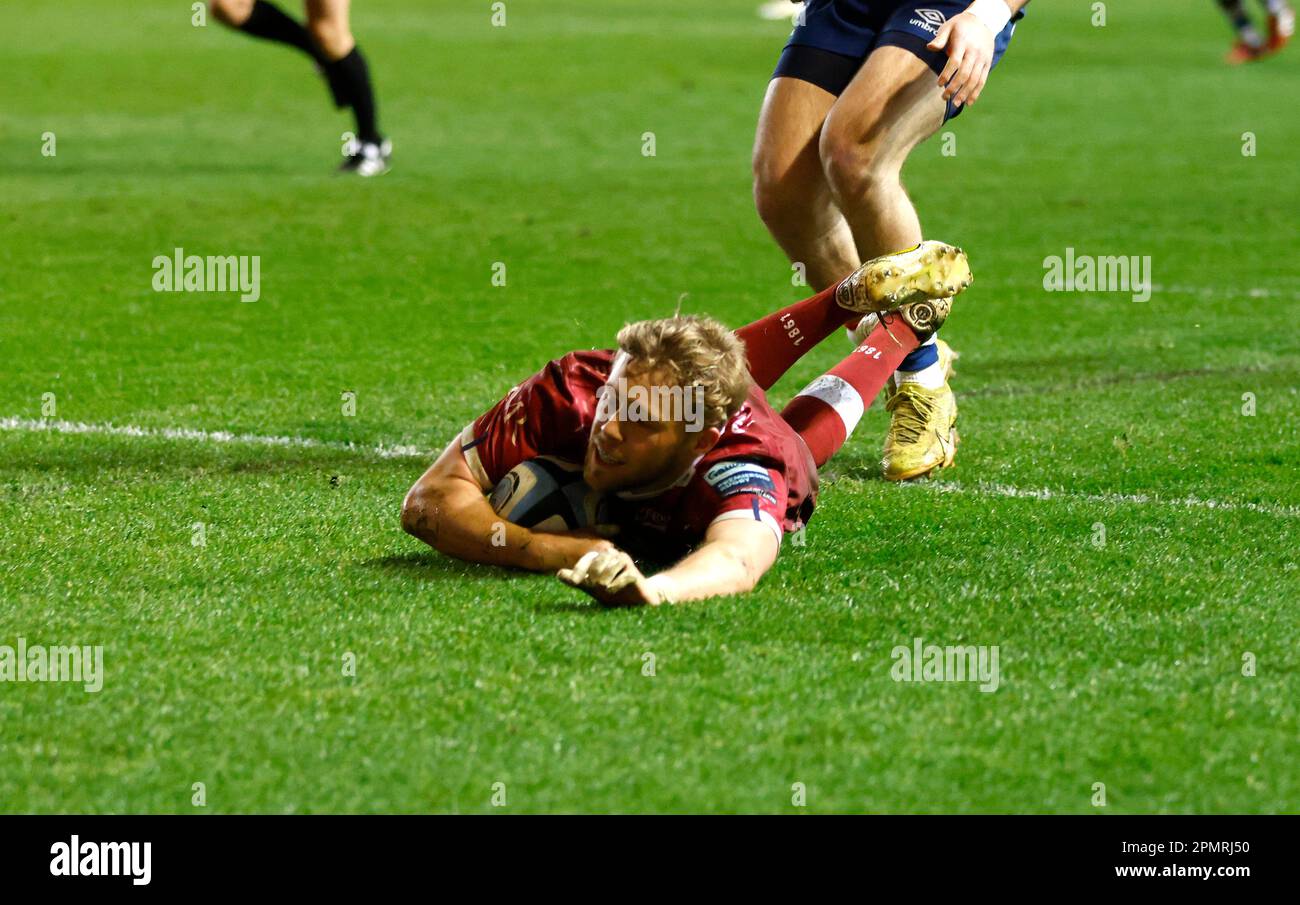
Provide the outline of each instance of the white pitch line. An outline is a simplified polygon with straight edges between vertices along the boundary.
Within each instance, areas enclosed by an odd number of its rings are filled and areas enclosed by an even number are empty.
[[[1293,290],[1264,287],[1252,287],[1248,288],[1211,286],[1172,285],[1153,284],[1151,288],[1153,293],[1164,292],[1172,294],[1192,295],[1209,298],[1213,297],[1248,298],[1284,298],[1295,299],[1300,298],[1300,292]]]
[[[1040,500],[1065,500],[1110,505],[1146,505],[1224,511],[1247,511],[1278,517],[1293,518],[1300,517],[1300,507],[1264,504],[1246,501],[1223,501],[1190,496],[1179,498],[1160,497],[1148,494],[1089,493],[1041,488],[1021,488],[1016,486],[981,482],[970,486],[947,481],[919,484],[915,486],[938,492],[1009,498],[1024,498]]]
[[[38,433],[79,434],[188,441],[200,443],[228,444],[330,450],[368,455],[386,459],[431,459],[435,452],[408,445],[390,445],[362,446],[357,444],[300,437],[232,433],[227,431],[208,431],[190,428],[150,428],[126,425],[6,417],[0,419],[0,431]],[[1072,501],[1106,505],[1145,505],[1225,511],[1246,511],[1278,517],[1300,518],[1300,507],[1264,504],[1244,501],[1223,501],[1196,497],[1170,498],[1146,494],[1090,493],[1044,488],[1023,488],[1005,484],[985,483],[966,485],[953,481],[936,481],[908,485],[920,491],[993,497]]]
[[[80,434],[189,441],[201,443],[228,444],[333,450],[371,455],[383,458],[432,458],[432,452],[407,445],[391,445],[363,446],[352,443],[287,436],[274,436],[183,428],[153,428],[107,423],[89,423],[15,417],[0,418],[0,430],[14,432]]]
[[[1173,295],[1186,295],[1206,298],[1259,299],[1275,298],[1290,299],[1300,299],[1300,291],[1286,288],[1268,287],[1238,287],[1153,283],[1151,289],[1154,294],[1166,293]],[[1027,283],[1021,280],[1000,280],[986,276],[980,278],[980,286],[984,288],[1033,292],[1041,291],[1041,285],[1036,283]],[[1073,293],[1054,293],[1061,295],[1085,295],[1096,294],[1083,291]]]

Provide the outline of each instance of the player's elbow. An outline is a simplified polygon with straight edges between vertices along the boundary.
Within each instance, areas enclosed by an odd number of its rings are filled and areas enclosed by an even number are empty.
[[[714,588],[708,596],[719,598],[747,595],[755,590],[761,577],[761,573],[741,569],[737,569],[723,582],[715,584]]]
[[[747,566],[743,572],[737,583],[738,589],[736,593],[746,594],[755,590],[761,579],[764,573],[760,570],[751,566]]]
[[[413,486],[406,495],[401,505],[400,521],[403,531],[437,548],[437,515],[438,507],[437,494],[423,482]]]
[[[732,594],[742,594],[751,592],[755,589],[766,570],[759,562],[757,557],[743,549],[734,549],[728,551],[732,564]]]

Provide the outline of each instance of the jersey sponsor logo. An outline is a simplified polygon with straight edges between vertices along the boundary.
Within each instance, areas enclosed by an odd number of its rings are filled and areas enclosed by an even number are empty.
[[[747,462],[722,462],[711,467],[704,475],[704,481],[724,498],[744,493],[755,494],[771,502],[775,502],[775,486],[767,469],[757,463]]]
[[[938,29],[946,22],[946,15],[940,11],[930,8],[919,8],[915,10],[916,18],[911,19],[909,23],[931,34],[937,34]]]

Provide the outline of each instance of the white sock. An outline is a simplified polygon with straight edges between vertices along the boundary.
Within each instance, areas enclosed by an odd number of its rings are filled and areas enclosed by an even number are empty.
[[[892,378],[895,387],[903,383],[913,383],[918,384],[927,389],[936,390],[942,388],[945,382],[945,378],[939,361],[937,359],[934,363],[918,371],[896,371]],[[933,333],[921,346],[935,344],[937,335]]]

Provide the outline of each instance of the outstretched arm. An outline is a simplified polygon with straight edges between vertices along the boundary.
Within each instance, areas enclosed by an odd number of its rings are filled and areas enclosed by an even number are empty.
[[[609,541],[588,537],[536,532],[505,521],[492,508],[469,468],[457,439],[452,442],[409,491],[402,505],[401,522],[404,530],[446,555],[469,561],[530,570],[551,572],[574,565],[586,553],[615,549]]]
[[[561,569],[556,575],[560,580],[587,593],[604,604],[613,606],[672,603],[745,593],[753,589],[777,558],[780,543],[767,523],[746,519],[730,519],[715,522],[709,527],[703,543],[674,566],[649,578],[642,575],[628,555],[620,550],[593,553],[583,557],[573,569]]]

